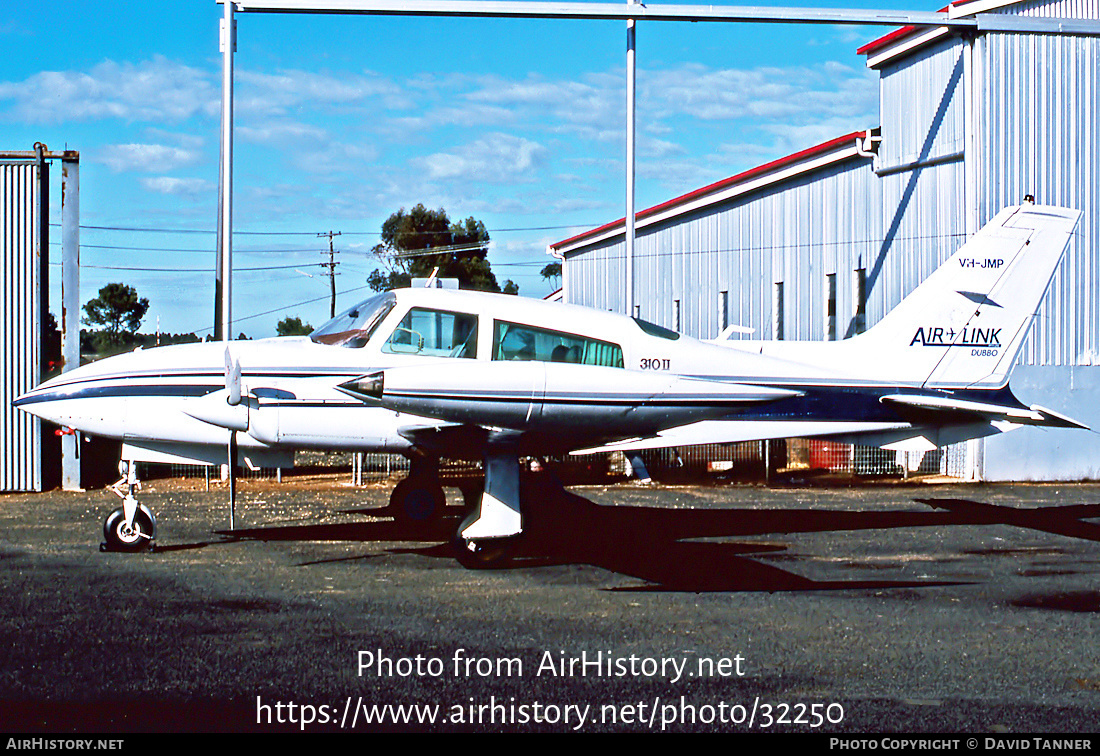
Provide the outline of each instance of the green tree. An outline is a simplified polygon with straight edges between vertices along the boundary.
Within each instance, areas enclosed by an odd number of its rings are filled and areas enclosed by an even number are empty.
[[[560,262],[555,262],[546,265],[539,273],[544,280],[552,282],[555,287],[559,286],[559,281],[562,274],[562,266]]]
[[[437,267],[439,278],[457,278],[461,288],[497,292],[502,291],[487,259],[489,235],[483,222],[471,217],[453,224],[444,209],[429,210],[421,203],[407,211],[403,208],[391,215],[382,225],[381,243],[372,250],[387,265],[388,271],[375,270],[368,278],[368,283],[375,292],[408,286],[413,277],[427,278]],[[517,293],[519,288],[511,284]]]
[[[295,336],[308,335],[315,329],[308,323],[303,324],[299,316],[291,317],[287,316],[277,324],[276,329],[278,336]]]
[[[120,346],[133,339],[149,307],[148,299],[138,297],[135,288],[121,283],[110,283],[99,290],[99,295],[85,304],[83,308],[86,315],[84,322],[89,325],[100,326],[98,340],[102,346],[113,347]]]

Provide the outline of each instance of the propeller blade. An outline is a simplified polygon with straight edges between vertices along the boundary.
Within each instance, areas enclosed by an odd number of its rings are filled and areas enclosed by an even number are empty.
[[[225,352],[225,380],[226,388],[228,392],[227,403],[232,406],[240,404],[242,395],[241,382],[241,369],[239,361],[234,360],[228,347]]]

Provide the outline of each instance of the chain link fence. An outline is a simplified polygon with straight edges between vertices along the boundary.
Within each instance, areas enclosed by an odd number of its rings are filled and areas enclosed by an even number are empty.
[[[669,483],[752,482],[770,479],[776,475],[794,477],[825,474],[903,479],[915,476],[967,477],[967,445],[958,444],[922,453],[907,453],[812,439],[793,439],[693,446],[637,452],[653,480]],[[294,468],[285,470],[240,468],[237,477],[247,479],[279,480],[285,475],[297,478],[312,476],[344,477],[355,486],[401,479],[409,473],[410,461],[402,455],[376,453],[298,452]],[[540,461],[528,460],[527,465],[548,464],[566,485],[606,483],[632,476],[631,461],[622,453],[586,455],[568,455]],[[164,478],[195,478],[215,481],[223,478],[220,468],[201,465],[174,465],[139,463],[139,474],[143,479]],[[442,460],[439,471],[445,483],[481,475],[481,462]]]

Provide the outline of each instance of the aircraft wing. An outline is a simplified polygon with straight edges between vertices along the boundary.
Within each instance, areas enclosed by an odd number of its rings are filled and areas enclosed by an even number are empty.
[[[630,439],[577,450],[572,454],[585,454],[616,451],[629,451],[717,443],[729,443],[780,438],[826,437],[844,442],[905,450],[925,450],[961,440],[1004,432],[1025,425],[1087,429],[1085,425],[1057,412],[1035,405],[1030,407],[1006,405],[948,397],[896,394],[879,397],[880,402],[921,412],[921,420],[914,422],[875,422],[708,420],[672,428],[647,437]]]
[[[397,431],[399,435],[409,441],[413,446],[437,456],[455,459],[480,459],[491,434],[487,429],[476,425],[452,423],[437,424],[409,425],[399,427]]]
[[[873,422],[832,422],[732,420],[707,420],[664,430],[653,436],[628,439],[599,446],[575,450],[571,453],[576,455],[620,451],[628,451],[708,444],[732,443],[783,438],[832,436],[842,434],[877,433],[907,429],[911,427],[909,423]]]

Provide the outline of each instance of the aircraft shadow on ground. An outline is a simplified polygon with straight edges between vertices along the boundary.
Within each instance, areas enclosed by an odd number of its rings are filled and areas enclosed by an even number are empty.
[[[751,557],[785,551],[787,547],[753,542],[711,542],[694,539],[730,538],[805,533],[982,524],[1006,524],[1100,542],[1100,527],[1082,519],[1100,516],[1100,505],[1090,505],[1020,509],[958,499],[917,499],[931,506],[934,511],[859,511],[788,509],[673,509],[626,506],[602,506],[553,485],[528,485],[525,532],[502,569],[578,564],[586,564],[645,581],[645,585],[611,589],[629,591],[772,591],[912,588],[960,584],[956,581],[844,580],[814,580]],[[368,522],[256,528],[234,531],[235,537],[269,541],[405,541],[436,542],[431,546],[391,550],[436,558],[455,558],[454,548],[450,543],[461,519],[461,510],[452,506],[445,517],[423,523],[378,518]],[[348,512],[386,516],[386,509],[365,509]]]

